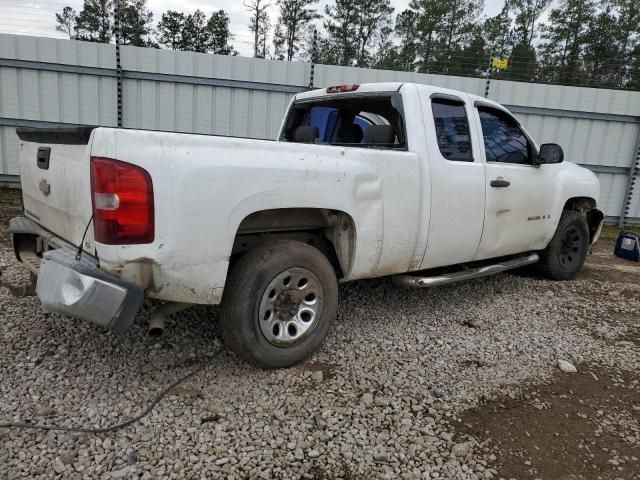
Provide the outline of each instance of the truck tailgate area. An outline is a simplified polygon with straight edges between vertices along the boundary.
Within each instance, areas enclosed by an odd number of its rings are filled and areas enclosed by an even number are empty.
[[[84,231],[91,218],[92,212],[90,185],[90,134],[94,127],[76,127],[65,129],[16,129],[21,141],[19,155],[19,162],[25,215],[61,238],[77,246],[81,242]],[[84,247],[89,251],[93,251],[93,231],[89,229]]]

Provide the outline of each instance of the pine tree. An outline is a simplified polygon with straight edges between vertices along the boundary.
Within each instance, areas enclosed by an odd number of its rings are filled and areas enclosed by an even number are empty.
[[[509,9],[506,4],[498,15],[486,19],[483,25],[483,35],[485,42],[485,47],[488,54],[500,58],[504,58],[509,56],[510,50],[513,43],[512,28],[512,21],[509,14]]]
[[[588,84],[596,86],[614,86],[617,79],[617,75],[619,66],[618,61],[618,46],[616,40],[612,41],[618,34],[618,29],[617,20],[613,13],[612,6],[608,4],[604,9],[590,21],[586,34],[584,53],[584,60]]]
[[[370,67],[378,69],[386,69],[384,70],[396,69],[398,50],[393,41],[394,30],[390,21],[389,24],[385,25],[378,31],[374,34],[374,47],[371,59]]]
[[[207,30],[210,36],[210,47],[212,53],[222,55],[230,55],[234,52],[233,47],[230,43],[232,36],[229,27],[229,15],[223,10],[217,10],[219,11],[213,12],[207,23]]]
[[[629,69],[633,59],[633,53],[640,40],[640,0],[610,0],[617,12],[618,22],[618,31],[616,37],[618,44],[618,56],[617,61],[619,65],[619,69],[617,85],[623,87],[627,78]]]
[[[577,83],[582,64],[582,56],[587,39],[588,26],[595,14],[595,5],[593,0],[561,0],[557,8],[552,10],[549,16],[549,24],[544,27],[542,37],[546,41],[541,52],[546,64],[547,78],[561,83]]]
[[[181,50],[205,53],[210,49],[210,34],[207,28],[207,21],[206,16],[201,10],[197,9],[194,13],[186,16],[180,44],[180,48]]]
[[[373,55],[380,43],[390,34],[392,26],[392,16],[394,9],[390,4],[390,0],[361,0],[357,2],[357,42],[358,49],[356,59],[356,65],[359,67],[365,67],[369,66]]]
[[[266,56],[266,49],[268,32],[270,28],[270,23],[267,10],[271,5],[265,0],[251,0],[243,4],[251,15],[249,25],[249,29],[254,35],[254,57],[263,58]]]
[[[419,43],[418,54],[420,67],[420,71],[430,73],[431,66],[434,62],[434,53],[436,53],[437,43],[444,26],[448,13],[448,7],[447,2],[440,0],[411,0],[409,7],[417,16],[417,29],[416,33],[419,38]]]
[[[324,26],[327,31],[329,43],[333,44],[333,50],[337,56],[336,61],[341,65],[354,65],[362,67],[369,66],[376,50],[376,41],[380,42],[384,35],[389,33],[392,25],[392,18],[393,8],[388,0],[336,0],[334,5],[325,7],[325,19]]]
[[[449,55],[447,63],[447,73],[451,75],[468,76],[480,76],[487,70],[491,51],[487,49],[487,44],[484,35],[482,25],[472,26],[469,41],[455,44]]]
[[[395,25],[395,33],[399,40],[399,46],[395,51],[395,59],[392,68],[403,71],[414,71],[418,52],[418,39],[416,35],[418,28],[418,14],[413,10],[407,9],[397,15]]]
[[[158,37],[158,42],[162,45],[166,46],[172,50],[180,50],[183,41],[182,35],[185,25],[186,18],[183,13],[171,10],[168,10],[162,14],[161,19],[157,26],[156,32]]]
[[[632,53],[632,57],[630,73],[630,78],[628,83],[626,87],[632,90],[640,91],[640,45],[637,45]]]
[[[111,12],[112,4],[111,0],[84,0],[83,8],[76,18],[76,39],[87,41],[105,43],[111,42],[111,30],[112,26],[111,17]]]
[[[357,35],[357,23],[358,17],[357,0],[336,0],[334,5],[326,5],[325,10],[324,27],[327,32],[327,38],[321,41],[321,50],[327,61],[326,63],[331,63],[341,65],[351,65],[357,54],[357,45],[355,45],[355,39]]]
[[[147,9],[146,0],[116,0],[119,11],[120,40],[123,45],[129,45],[143,47],[148,45],[148,37],[152,30],[153,13]]]
[[[319,0],[278,0],[279,16],[277,25],[284,40],[284,47],[286,51],[285,59],[291,61],[300,48],[300,40],[302,29],[319,16],[316,11],[312,6]],[[274,32],[274,42],[276,41]]]
[[[537,72],[537,56],[535,48],[532,46],[521,43],[515,45],[512,50],[508,65],[508,69],[502,74],[505,79],[516,81],[530,82],[535,80]]]
[[[63,32],[69,36],[69,39],[73,39],[76,33],[76,29],[77,13],[73,8],[69,6],[65,6],[61,13],[56,13],[56,23],[57,21],[56,30],[62,32]]]
[[[280,60],[285,60],[286,53],[285,48],[286,39],[281,26],[279,22],[274,29],[273,41],[273,59]]]
[[[484,4],[482,0],[446,0],[444,3],[447,10],[446,21],[446,25],[444,29],[442,43],[443,50],[441,57],[442,68],[439,70],[443,73],[449,73],[449,66],[450,65],[454,50],[459,58],[464,48],[465,44],[468,44],[474,30],[474,24],[482,11]]]
[[[540,17],[549,6],[552,0],[507,0],[506,4],[510,10],[515,14],[515,30],[518,43],[528,48],[522,50],[528,50],[532,45],[537,32],[537,23]]]

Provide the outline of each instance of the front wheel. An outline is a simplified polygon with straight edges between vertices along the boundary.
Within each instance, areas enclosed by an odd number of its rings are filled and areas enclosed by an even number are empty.
[[[232,269],[226,283],[221,306],[221,322],[224,336],[228,346],[244,359],[262,368],[281,368],[296,365],[317,349],[327,335],[337,315],[338,291],[335,273],[328,259],[318,249],[297,241],[280,240],[264,244],[246,253]]]
[[[585,217],[576,211],[565,210],[562,214],[555,234],[546,249],[541,252],[538,270],[544,275],[554,280],[568,280],[572,278],[581,270],[587,255],[590,241],[588,224]]]

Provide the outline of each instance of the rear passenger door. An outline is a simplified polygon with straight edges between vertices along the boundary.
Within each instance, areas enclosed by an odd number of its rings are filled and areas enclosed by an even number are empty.
[[[421,267],[422,269],[467,262],[474,258],[481,238],[485,206],[485,171],[480,155],[480,145],[476,130],[471,127],[470,119],[473,115],[473,107],[466,96],[443,95],[425,87],[421,91],[421,99],[428,152],[431,193],[429,230],[426,251]]]
[[[543,249],[553,233],[555,224],[551,216],[555,200],[554,181],[558,168],[554,165],[535,166],[534,159],[537,154],[537,148],[516,119],[506,111],[488,105],[478,104],[475,113],[483,141],[483,155],[486,160],[486,211],[483,233],[477,256],[478,260]]]

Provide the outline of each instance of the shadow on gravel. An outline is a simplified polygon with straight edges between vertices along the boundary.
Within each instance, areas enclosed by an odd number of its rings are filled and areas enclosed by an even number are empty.
[[[487,438],[489,450],[495,451],[500,463],[499,473],[502,477],[522,479],[568,480],[589,479],[640,479],[640,381],[636,372],[616,371],[583,365],[577,374],[557,373],[550,384],[540,386],[525,393],[519,398],[496,401],[465,413],[457,430],[482,440]]]

